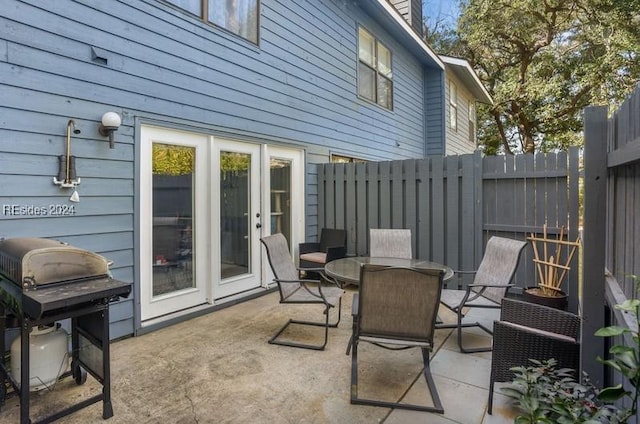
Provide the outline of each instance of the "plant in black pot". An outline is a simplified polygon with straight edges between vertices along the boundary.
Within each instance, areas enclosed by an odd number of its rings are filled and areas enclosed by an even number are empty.
[[[572,241],[564,240],[564,227],[561,227],[559,235],[556,239],[548,238],[546,223],[543,227],[543,237],[536,237],[532,232],[528,239],[532,244],[538,280],[538,285],[526,288],[523,293],[524,300],[564,310],[567,306],[567,294],[560,288],[570,268],[570,264],[579,245],[579,239]]]

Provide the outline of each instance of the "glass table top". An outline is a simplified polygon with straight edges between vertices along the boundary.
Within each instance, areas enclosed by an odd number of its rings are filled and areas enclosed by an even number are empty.
[[[340,282],[357,285],[359,285],[360,269],[363,264],[371,264],[392,266],[441,269],[445,271],[443,279],[445,281],[453,277],[454,273],[450,267],[442,264],[421,259],[394,258],[382,257],[348,257],[332,261],[325,265],[325,271],[327,275],[334,278]]]

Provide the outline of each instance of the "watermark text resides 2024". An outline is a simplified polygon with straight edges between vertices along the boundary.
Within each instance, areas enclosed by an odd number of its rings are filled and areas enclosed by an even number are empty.
[[[2,207],[2,215],[7,216],[70,216],[75,215],[76,212],[75,205],[56,204],[44,205],[41,206],[33,205],[3,204]]]

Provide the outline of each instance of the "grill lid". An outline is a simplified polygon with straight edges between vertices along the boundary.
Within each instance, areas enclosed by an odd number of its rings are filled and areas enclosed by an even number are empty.
[[[78,248],[56,240],[24,237],[0,240],[0,273],[13,282],[21,286],[23,290],[35,289],[36,286],[65,281],[101,276],[109,274],[109,263],[105,258],[93,252]]]

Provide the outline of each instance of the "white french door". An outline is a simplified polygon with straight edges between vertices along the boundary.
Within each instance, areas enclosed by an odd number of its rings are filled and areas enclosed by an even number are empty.
[[[259,287],[261,283],[260,250],[260,239],[262,232],[262,221],[260,205],[260,145],[220,139],[214,141],[213,169],[211,181],[213,186],[212,211],[214,259],[213,260],[214,298],[216,299]]]
[[[304,154],[302,150],[282,148],[145,125],[141,127],[140,196],[140,287],[141,320],[147,321],[206,304],[211,304],[270,283],[272,276],[259,240],[264,235],[280,232],[285,235],[293,253],[303,237],[304,173]]]
[[[210,233],[208,219],[208,154],[209,136],[145,126],[141,128],[141,142],[140,185],[141,241],[140,245],[141,293],[141,319],[145,320],[206,303],[209,291],[207,287],[208,261],[207,241]]]

